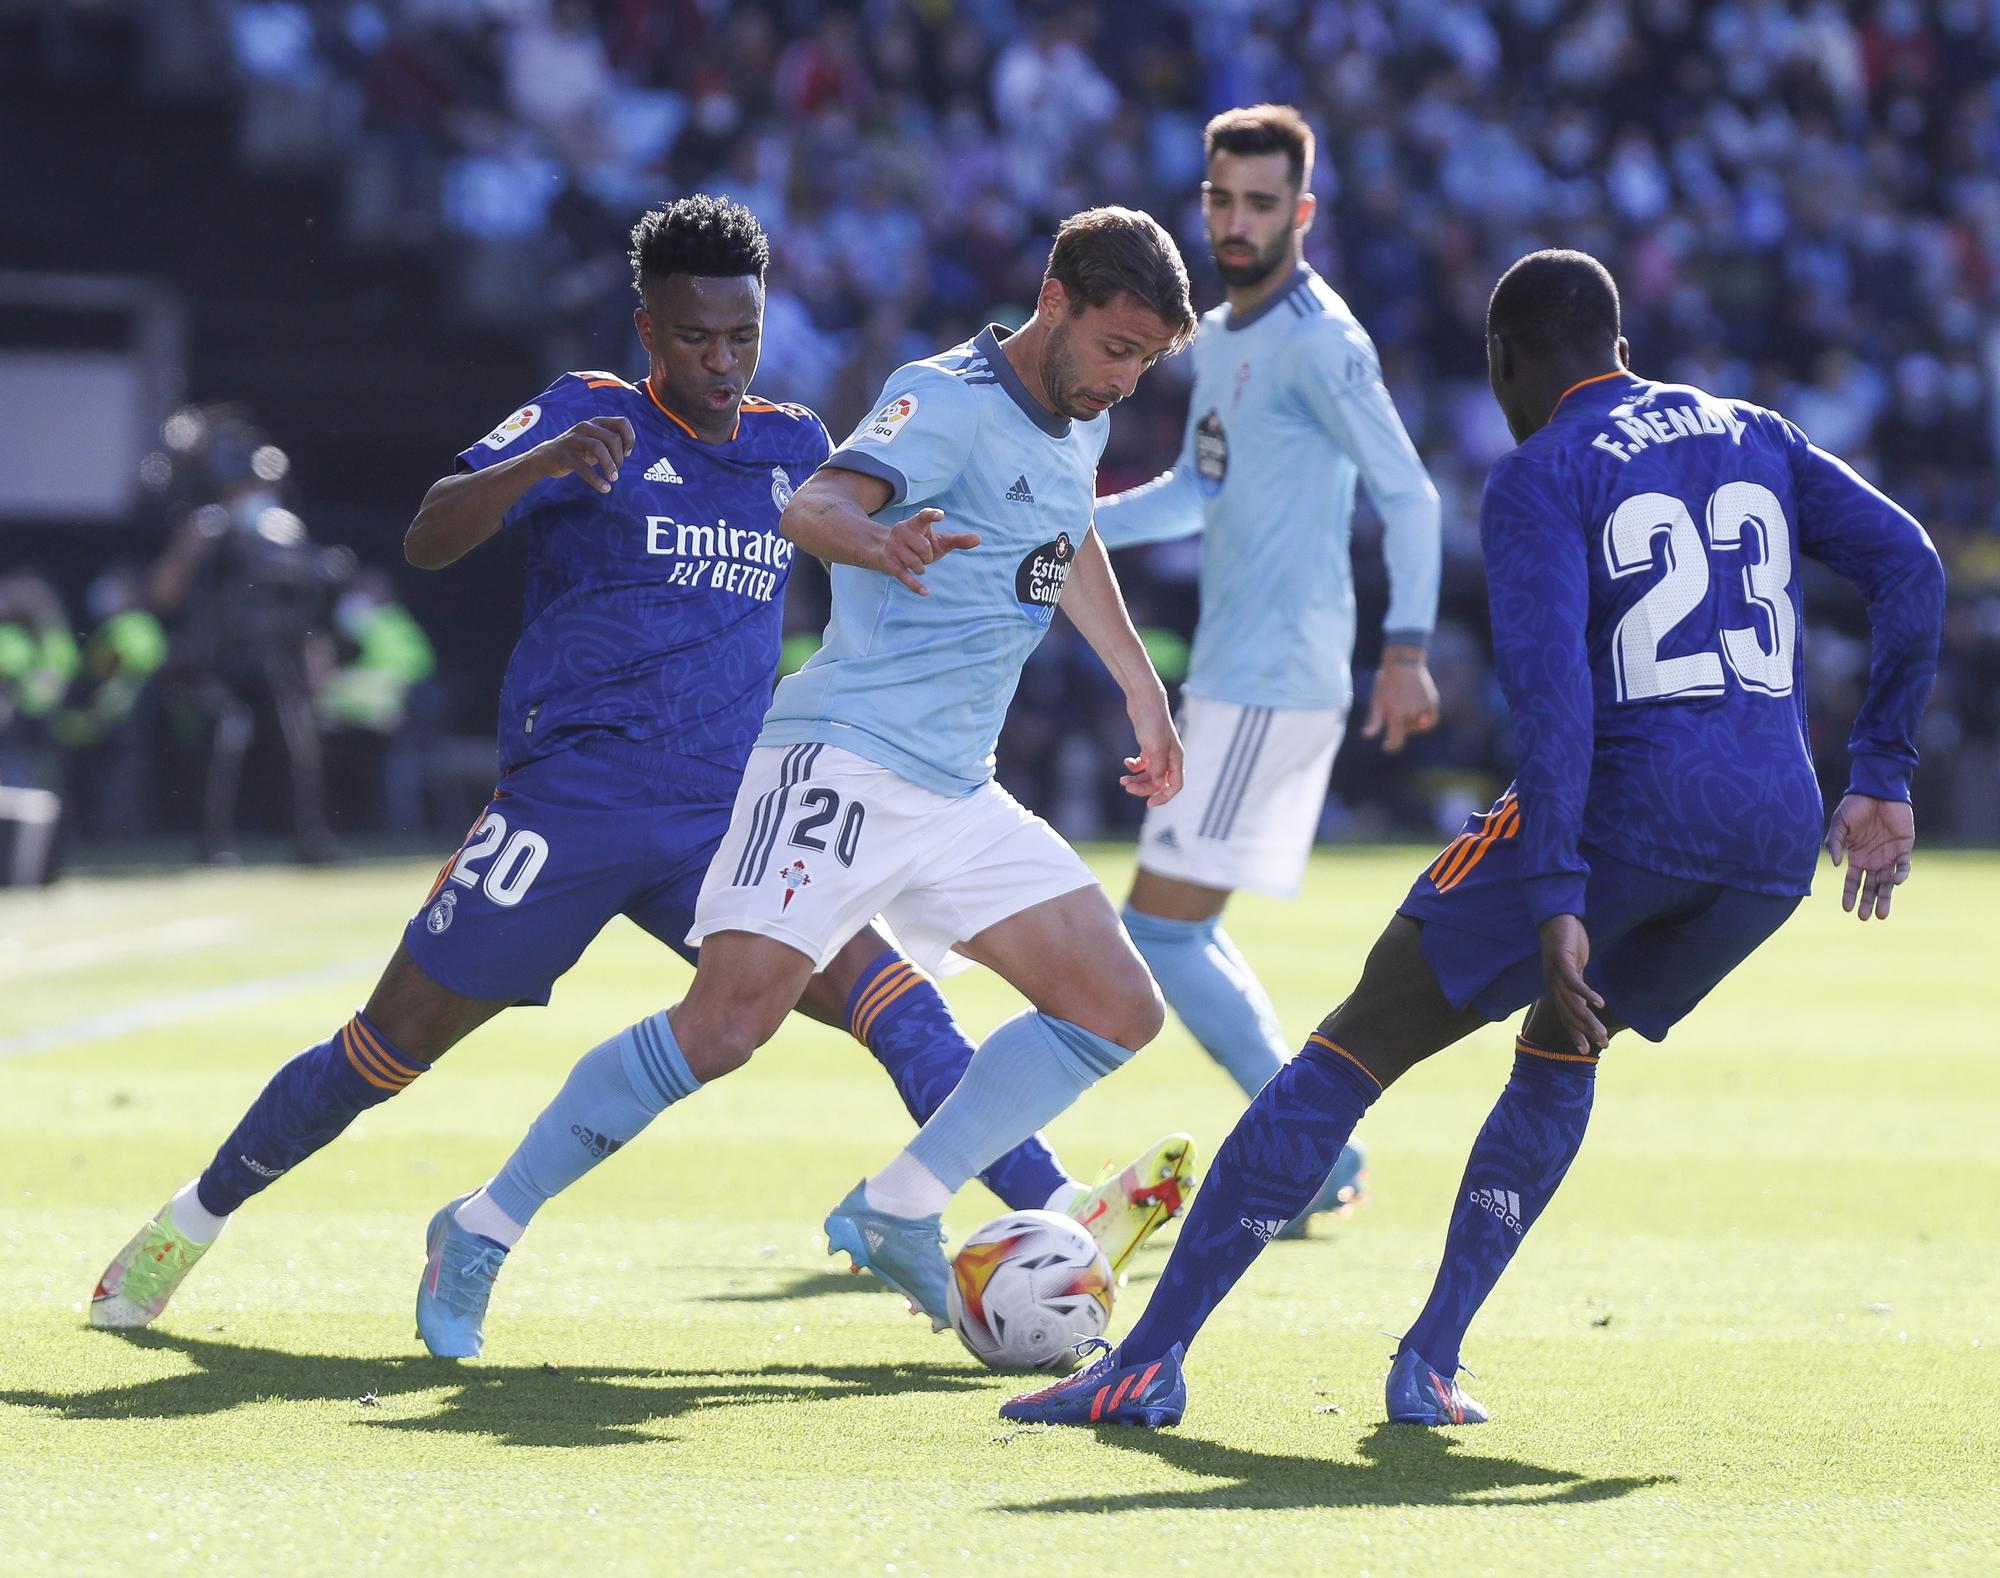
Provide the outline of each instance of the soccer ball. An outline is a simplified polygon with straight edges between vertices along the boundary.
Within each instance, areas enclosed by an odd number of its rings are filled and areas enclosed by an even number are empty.
[[[955,1258],[947,1299],[950,1322],[967,1349],[991,1369],[1006,1371],[1045,1370],[1069,1371],[1075,1364],[1074,1344],[1105,1332],[1113,1306],[1113,1279],[1108,1260],[1087,1231],[1067,1215],[1044,1210],[1012,1212],[987,1224],[968,1239]]]

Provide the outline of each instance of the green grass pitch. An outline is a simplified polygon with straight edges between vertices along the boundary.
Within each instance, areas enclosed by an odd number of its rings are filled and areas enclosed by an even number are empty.
[[[1414,1073],[1367,1122],[1374,1200],[1349,1223],[1267,1252],[1195,1351],[1187,1423],[1167,1434],[1007,1429],[993,1410],[1017,1388],[823,1256],[822,1213],[909,1133],[887,1081],[851,1040],[797,1020],[747,1069],[680,1109],[544,1213],[498,1285],[486,1362],[454,1369],[422,1358],[409,1313],[429,1213],[494,1169],[581,1049],[678,995],[685,968],[621,920],[541,1010],[509,1014],[244,1211],[156,1330],[132,1340],[85,1330],[81,1308],[102,1262],[202,1162],[278,1061],[331,1029],[361,998],[432,872],[419,864],[72,882],[46,895],[0,897],[0,1568],[10,1573],[821,1572],[1988,1572],[2000,1562],[2000,1013],[1993,857],[1925,855],[1886,926],[1841,917],[1834,881],[1665,1045],[1614,1044],[1584,1154],[1467,1343],[1491,1425],[1435,1434],[1380,1424],[1388,1343],[1427,1292],[1462,1157],[1504,1077],[1510,1032],[1498,1026]],[[1298,906],[1242,901],[1231,923],[1297,1037],[1339,998],[1424,851],[1324,853]],[[1176,1026],[1053,1129],[1072,1170],[1090,1170],[1184,1126],[1209,1158],[1240,1107],[1233,1088]],[[1009,992],[976,971],[947,990],[975,1034],[1014,1010]],[[1136,1260],[1113,1327],[1128,1326],[1165,1259],[1157,1248]],[[956,1237],[996,1212],[976,1185],[947,1217]],[[1129,853],[1096,851],[1100,872],[1122,894]]]

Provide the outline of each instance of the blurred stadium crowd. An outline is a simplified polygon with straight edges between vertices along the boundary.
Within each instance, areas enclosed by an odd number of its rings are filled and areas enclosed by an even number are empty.
[[[838,434],[865,413],[888,370],[1031,305],[1054,222],[1094,202],[1146,207],[1181,237],[1203,306],[1219,298],[1197,211],[1201,123],[1218,108],[1269,99],[1300,103],[1320,133],[1320,218],[1306,251],[1375,335],[1395,399],[1445,498],[1446,601],[1433,659],[1445,702],[1443,726],[1392,761],[1357,743],[1338,766],[1329,836],[1434,832],[1507,781],[1508,729],[1485,660],[1476,521],[1483,470],[1511,442],[1484,386],[1482,315],[1491,280],[1522,251],[1557,243],[1597,252],[1621,280],[1636,367],[1774,405],[1909,506],[1934,533],[1952,574],[1949,647],[1927,728],[1917,796],[1928,828],[1953,837],[2000,840],[2000,520],[1995,515],[2000,418],[2000,5],[1991,0],[1649,0],[1151,0],[858,0],[149,0],[139,11],[155,76],[211,76],[225,60],[241,95],[239,159],[337,168],[349,245],[428,250],[468,319],[533,331],[549,368],[632,365],[627,274],[616,240],[639,208],[680,191],[726,191],[761,214],[775,249],[760,392],[815,405]],[[1014,789],[1081,835],[1121,815],[1092,731],[1124,727],[1116,699],[1061,625],[1024,680],[1001,765]],[[1809,587],[1817,748],[1834,792],[1867,652],[1859,606],[1831,581]],[[1178,446],[1187,369],[1168,361],[1117,415],[1101,488],[1127,486],[1168,464]],[[1164,661],[1192,624],[1195,547],[1179,543],[1126,555],[1120,571]],[[1382,590],[1365,507],[1356,525],[1364,633]],[[809,582],[793,610],[802,632],[818,617]]]

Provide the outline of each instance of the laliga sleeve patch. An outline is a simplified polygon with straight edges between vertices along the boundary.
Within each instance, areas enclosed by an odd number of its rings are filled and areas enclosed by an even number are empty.
[[[887,443],[893,440],[918,408],[918,399],[913,395],[903,395],[887,403],[869,422],[862,436],[880,443]]]
[[[1052,541],[1035,548],[1019,563],[1016,576],[1017,600],[1029,615],[1045,624],[1049,623],[1062,596],[1075,556],[1075,545],[1066,531]]]
[[[540,420],[542,409],[538,404],[529,404],[510,416],[480,441],[482,445],[496,451],[506,448],[520,436],[534,427]]]

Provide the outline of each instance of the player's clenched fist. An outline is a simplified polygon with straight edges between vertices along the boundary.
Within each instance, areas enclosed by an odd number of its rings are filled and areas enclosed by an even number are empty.
[[[553,479],[576,474],[600,493],[608,494],[622,464],[635,444],[634,428],[626,417],[611,415],[580,422],[566,432],[537,446],[532,452],[545,476]]]
[[[928,566],[950,551],[977,547],[981,540],[977,534],[968,532],[940,532],[935,530],[935,523],[944,519],[944,511],[927,507],[915,515],[888,528],[881,541],[877,568],[920,595],[929,595],[920,578]]]

